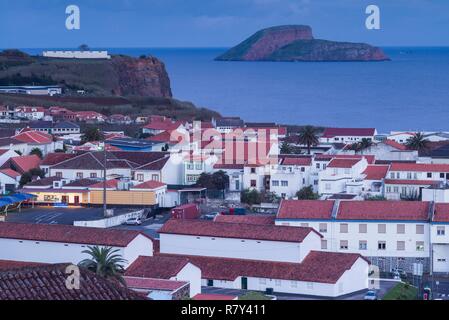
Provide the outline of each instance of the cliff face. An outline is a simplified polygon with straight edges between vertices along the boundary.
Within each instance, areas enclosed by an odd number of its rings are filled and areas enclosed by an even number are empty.
[[[85,90],[89,95],[102,96],[121,96],[164,97],[168,98],[172,97],[169,77],[166,71],[165,66],[161,61],[154,57],[136,58],[124,56],[114,56],[109,60],[65,59],[57,59],[38,57],[28,57],[26,61],[18,55],[12,58],[0,56],[0,85],[28,85],[32,84],[39,85],[52,85],[56,84],[65,86],[68,91]]]
[[[367,44],[360,43],[338,42],[314,39],[311,26],[282,26],[265,29],[258,32],[240,44],[215,59],[221,61],[384,61],[389,59],[380,48],[374,47]]]

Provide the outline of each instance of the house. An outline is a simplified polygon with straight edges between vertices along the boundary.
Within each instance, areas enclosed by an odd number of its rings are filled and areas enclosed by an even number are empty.
[[[8,149],[1,149],[0,147],[0,167],[8,160],[13,157],[17,157],[18,155],[15,151]]]
[[[395,131],[391,132],[389,136],[387,136],[388,141],[389,140],[392,140],[398,143],[403,144],[407,143],[408,140],[416,135],[416,132],[393,132]]]
[[[424,272],[429,272],[430,266],[429,220],[432,214],[432,204],[427,202],[393,201],[344,201],[282,200],[276,219],[276,225],[285,226],[311,227],[320,232],[323,236],[321,248],[328,251],[357,253],[363,255],[382,271],[389,272],[396,268],[400,268],[411,274],[414,262],[423,264]]]
[[[106,121],[107,117],[104,115],[100,113],[93,111],[79,111],[77,112],[76,113],[76,120],[80,122],[95,123],[102,123]]]
[[[133,169],[133,180],[140,183],[147,181],[159,181],[171,185],[182,185],[182,162],[176,159],[177,155],[171,155],[165,152],[150,152],[148,153],[140,153],[142,155],[137,166]],[[114,154],[120,154],[121,157],[123,153],[118,153],[114,152]]]
[[[53,153],[55,150],[63,148],[63,141],[55,141],[52,135],[43,132],[35,131],[24,129],[18,134],[13,137],[13,138],[28,144],[25,154],[29,154],[32,150],[37,148],[41,151],[44,156],[49,153]]]
[[[383,184],[386,177],[389,169],[389,165],[368,165],[364,172],[363,171],[362,176],[363,182],[362,189],[348,190],[349,193],[356,193],[358,192],[366,197],[383,197]]]
[[[74,290],[67,286],[67,277],[71,272],[75,266],[66,263],[62,264],[44,264],[20,263],[13,261],[0,261],[0,281],[2,285],[0,288],[0,300],[31,300],[35,301],[40,300],[113,300],[144,300],[144,298],[138,294],[113,282],[107,280],[84,268],[78,268],[82,282],[78,290]]]
[[[28,124],[28,128],[33,129],[31,130],[43,132],[54,135],[76,134],[80,134],[80,127],[76,124],[71,122],[65,121],[58,122],[54,123],[49,121],[33,121]]]
[[[430,226],[430,238],[431,246],[433,271],[440,273],[449,273],[449,228],[448,230],[449,222],[449,204],[445,203],[435,203],[435,209]]]
[[[181,121],[174,121],[170,119],[164,118],[151,118],[149,123],[145,126],[142,129],[142,133],[156,135],[166,131],[174,131],[185,132],[185,127]]]
[[[113,114],[107,118],[107,122],[113,124],[131,124],[132,122],[132,121],[131,117],[125,115],[119,114]]]
[[[20,106],[22,107],[16,107],[15,110],[16,115],[18,118],[22,118],[34,121],[43,119],[45,115],[45,109],[42,107]]]
[[[418,158],[418,151],[409,149],[406,145],[399,143],[394,140],[387,139],[383,141],[375,143],[368,148],[357,152],[359,154],[367,154],[375,156],[375,158],[379,160],[398,161],[416,161]]]
[[[234,192],[239,192],[243,191],[243,180],[244,168],[244,164],[227,164],[217,163],[213,165],[213,171],[215,172],[222,171],[226,173],[226,174],[229,178],[229,190],[227,191]]]
[[[127,268],[125,275],[127,282],[139,282],[159,280],[164,280],[175,281],[175,288],[179,285],[176,282],[183,282],[182,288],[187,283],[187,292],[184,292],[184,297],[191,298],[200,293],[201,293],[201,270],[196,265],[192,263],[187,258],[157,255],[153,256],[144,256],[140,257]],[[149,297],[154,299],[156,296],[156,292],[152,294],[150,293]],[[133,284],[134,288],[137,285]],[[156,290],[160,291],[164,290]]]
[[[32,169],[39,168],[41,160],[37,155],[29,155],[27,156],[19,156],[13,157],[7,160],[0,168],[3,169],[11,169],[17,172],[22,175]]]
[[[62,107],[49,107],[48,111],[54,121],[58,122],[61,121],[71,121],[69,122],[77,121],[76,113],[72,111]]]
[[[350,254],[326,252],[319,251],[322,236],[311,228],[301,228],[259,224],[180,220],[169,220],[160,231],[160,255],[166,257],[185,257],[201,270],[203,286],[232,289],[261,291],[270,290],[276,292],[310,295],[326,297],[335,297],[366,289],[368,285],[368,262],[358,254]]]
[[[384,180],[385,186],[385,196],[387,199],[396,200],[409,197],[416,198],[421,198],[423,189],[432,186],[436,186],[447,183],[449,179],[449,164],[438,164],[416,163],[401,163],[393,162],[390,166],[386,179]]]
[[[19,185],[21,174],[11,169],[0,169],[0,190],[1,194],[14,193]]]
[[[106,140],[106,143],[121,150],[126,151],[137,151],[144,152],[157,151],[161,151],[165,147],[165,143],[161,143],[153,142],[143,139],[136,139],[124,137],[119,138],[115,138]]]
[[[89,257],[84,251],[90,246],[97,246],[110,247],[117,250],[117,254],[121,255],[127,261],[124,266],[126,267],[134,262],[140,256],[153,256],[153,244],[152,239],[140,232],[128,230],[108,229],[69,226],[65,225],[27,224],[10,223],[5,222],[0,224],[0,245],[3,248],[0,253],[0,260],[24,261],[42,263],[66,263],[68,262],[76,264]]]
[[[367,139],[374,142],[374,139],[377,134],[377,130],[374,128],[325,128],[325,129],[322,135],[319,139],[321,143],[336,143],[334,142],[341,143],[350,144],[354,143],[359,142],[363,139]]]
[[[167,185],[164,183],[158,181],[154,181],[150,180],[133,186],[128,190],[132,191],[149,192],[154,192],[156,200],[156,204],[157,203],[159,207],[165,207],[165,201],[167,190]]]
[[[228,133],[232,131],[237,128],[241,128],[244,127],[244,121],[238,117],[225,117],[217,119],[213,119],[212,123],[215,128],[221,133]]]

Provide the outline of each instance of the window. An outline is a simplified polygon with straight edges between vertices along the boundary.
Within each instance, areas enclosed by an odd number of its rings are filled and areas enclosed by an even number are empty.
[[[393,187],[393,192],[395,193],[399,193],[399,187],[395,186],[397,187]]]
[[[393,179],[395,179],[395,175],[394,172],[391,172],[390,174],[390,178]]]
[[[340,233],[348,233],[348,224],[341,223],[340,226]]]
[[[405,234],[405,224],[398,224],[397,227],[397,234]]]
[[[76,174],[76,178],[79,179],[83,179],[83,173],[81,172],[77,172]]]
[[[424,242],[422,241],[417,241],[416,244],[416,251],[424,251]]]
[[[367,250],[367,241],[365,240],[360,240],[359,243],[359,250]]]
[[[251,180],[250,183],[251,187],[256,187],[257,185],[257,184],[256,180]]]
[[[445,234],[445,227],[443,226],[438,226],[437,229],[437,235],[440,236],[444,236]]]
[[[410,180],[412,179],[412,174],[413,173],[409,172],[407,174],[407,179]]]
[[[318,162],[316,165],[317,170],[318,169],[320,169],[320,164]]]
[[[197,170],[202,170],[202,163],[196,163],[195,168]]]
[[[159,181],[159,175],[157,174],[153,174],[152,176],[152,180],[155,181]]]
[[[404,251],[405,249],[405,241],[397,241],[397,250],[400,251]]]
[[[97,173],[90,173],[90,178],[95,179],[97,178]]]
[[[281,186],[284,187],[288,187],[288,181],[281,181]]]
[[[424,225],[416,225],[416,234],[424,234]]]
[[[62,178],[63,176],[62,172],[56,172],[55,176],[58,178]]]
[[[359,224],[359,233],[367,233],[367,224]]]
[[[301,167],[301,172],[305,172],[305,167]]]
[[[327,233],[327,223],[320,223],[319,226],[319,232],[322,233]]]
[[[443,178],[444,180],[445,176],[444,173],[440,173],[440,178]]]
[[[144,174],[138,174],[137,176],[137,180],[140,182],[144,182]]]
[[[378,244],[378,250],[386,250],[386,242],[384,241],[379,241]]]
[[[321,240],[321,249],[323,250],[327,250],[327,240]]]
[[[382,234],[386,233],[386,224],[378,224],[378,233]]]
[[[427,173],[427,178],[432,178],[432,173],[430,172]]]
[[[340,249],[343,250],[347,250],[348,248],[348,241],[346,240],[341,240],[340,243]]]
[[[189,170],[193,170],[194,168],[194,164],[192,163],[188,163],[187,166],[188,171]]]
[[[256,168],[251,168],[251,174],[255,174],[256,172]]]
[[[391,186],[389,186],[386,188],[386,192],[388,193],[391,193],[392,189]]]
[[[278,187],[279,185],[279,181],[277,180],[273,180],[272,183],[273,188],[274,187]]]

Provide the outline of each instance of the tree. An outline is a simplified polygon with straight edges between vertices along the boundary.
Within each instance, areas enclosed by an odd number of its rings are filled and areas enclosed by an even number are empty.
[[[21,177],[19,183],[20,187],[22,187],[32,181],[33,181],[33,177],[37,177],[41,178],[41,179],[45,177],[45,173],[42,169],[38,168],[34,168],[24,173]]]
[[[206,188],[212,190],[225,190],[228,188],[229,184],[229,177],[224,171],[220,170],[221,171],[214,172],[213,174],[207,173],[202,173],[198,179],[196,183],[196,186]]]
[[[88,246],[88,250],[84,250],[82,253],[89,255],[91,257],[89,259],[85,259],[79,263],[79,266],[87,269],[106,279],[115,280],[119,281],[120,283],[124,284],[124,280],[122,276],[125,270],[124,265],[127,261],[118,253],[120,249],[114,249],[110,247]]]
[[[359,142],[355,143],[351,145],[350,149],[354,150],[354,151],[363,153],[363,151],[371,147],[373,144],[372,140],[367,138],[361,138],[363,139]]]
[[[81,51],[90,51],[90,47],[86,44],[82,44],[77,48]]]
[[[30,155],[36,155],[41,159],[43,159],[43,153],[41,149],[37,147],[35,148],[34,148],[30,151]]]
[[[291,154],[293,153],[293,149],[291,145],[287,142],[284,141],[281,146],[280,153],[283,154]]]
[[[311,126],[306,126],[301,129],[299,136],[299,143],[307,146],[308,153],[310,156],[311,152],[311,146],[317,145],[319,143],[319,139],[317,135],[317,130],[315,127]]]
[[[303,188],[296,193],[296,197],[300,200],[315,200],[319,199],[319,195],[313,191],[313,190],[312,186],[308,186]]]
[[[86,129],[82,137],[82,143],[99,141],[103,141],[104,140],[104,136],[103,134],[98,128],[94,127],[91,127]]]
[[[419,132],[407,140],[406,145],[407,147],[413,150],[422,151],[428,149],[429,140],[425,139],[423,133]]]
[[[247,190],[242,191],[241,196],[241,202],[249,205],[260,204],[262,201],[262,196],[257,190],[253,189],[251,190],[247,189]]]

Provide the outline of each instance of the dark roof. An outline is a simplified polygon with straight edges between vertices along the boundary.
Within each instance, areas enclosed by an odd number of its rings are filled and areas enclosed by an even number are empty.
[[[65,160],[51,167],[53,169],[80,169],[101,170],[103,169],[104,157],[104,152],[88,152],[80,154],[76,157]],[[116,156],[109,152],[107,152],[106,157],[107,161],[106,162],[108,169],[113,168],[131,168],[134,166],[125,160],[119,159],[118,160]]]
[[[4,271],[0,271],[0,300],[145,300],[145,298],[115,282],[109,281],[83,268],[80,268],[81,282],[79,290],[68,289],[66,285],[67,276],[66,271],[68,264],[58,264],[56,265],[49,265],[29,267]]]
[[[97,180],[87,179],[80,179],[64,185],[63,187],[65,188],[76,187],[89,187],[99,182]]]
[[[25,142],[20,141],[14,138],[8,137],[3,137],[5,138],[0,138],[0,146],[6,146],[13,145],[24,144]]]
[[[216,126],[219,127],[242,127],[244,126],[244,122],[242,119],[238,118],[234,118],[230,117],[232,118],[221,118],[216,120]]]
[[[143,234],[137,231],[116,229],[105,229],[85,227],[80,227],[64,225],[30,224],[4,222],[0,224],[0,238],[4,238],[21,240],[42,241],[66,243],[71,243],[106,246],[121,247],[125,247],[139,235]]]
[[[111,145],[116,146],[128,147],[137,148],[146,148],[154,146],[155,145],[159,143],[149,141],[144,139],[123,138],[114,138],[116,139],[112,139],[105,141]]]
[[[183,257],[157,256],[141,256],[128,267],[126,271],[126,276],[139,277],[158,279],[169,279],[176,276],[189,262],[188,258]]]
[[[151,170],[151,171],[155,170],[155,171],[163,169],[163,168],[169,159],[169,157],[165,157],[146,164],[140,167],[136,168],[136,170]]]
[[[120,159],[124,159],[128,161],[136,164],[136,166],[141,166],[155,161],[162,158],[167,158],[170,154],[166,152],[143,152],[145,153],[140,152],[126,151],[111,151],[113,152],[109,152],[114,155],[116,158]]]
[[[189,261],[201,269],[203,279],[208,279],[234,281],[239,276],[298,281],[325,283],[336,283],[346,271],[350,269],[359,258],[364,259],[361,255],[357,254],[315,251],[311,251],[304,259],[301,263],[292,263],[237,259],[199,256],[177,256],[188,258]],[[174,255],[161,254],[161,256],[176,256]],[[134,272],[144,271],[136,268]],[[139,257],[135,263],[144,258]]]
[[[66,160],[73,158],[77,156],[77,154],[70,154],[64,153],[60,152],[62,153],[50,153],[42,160],[41,165],[43,166],[47,166],[54,165]]]
[[[58,122],[54,123],[50,121],[33,121],[28,124],[29,129],[30,128],[35,129],[43,129],[62,128],[81,128],[76,124],[71,122],[65,121]]]
[[[53,128],[59,128],[66,129],[70,128],[79,129],[80,127],[80,126],[74,123],[66,121],[62,121],[60,122],[54,123]]]
[[[54,181],[59,181],[62,179],[58,177],[46,177],[48,178],[39,179],[31,182],[25,185],[24,187],[39,187],[48,186],[52,186]]]
[[[272,225],[262,225],[238,223],[225,223],[196,220],[177,220],[173,219],[166,222],[158,232],[164,234],[176,234],[196,236],[205,236],[227,238],[262,240],[289,242],[302,242],[310,233],[314,232],[321,237],[321,235],[311,228],[301,227],[288,227]]]

